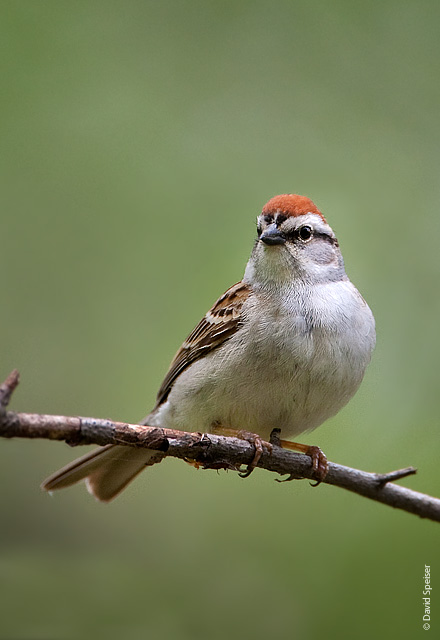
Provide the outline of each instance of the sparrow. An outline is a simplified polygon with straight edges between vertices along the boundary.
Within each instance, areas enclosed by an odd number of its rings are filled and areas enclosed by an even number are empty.
[[[230,288],[218,299],[181,346],[174,358],[158,392],[155,406],[140,424],[187,431],[255,434],[255,443],[271,441],[279,444],[276,434],[281,430],[284,445],[310,455],[319,481],[326,473],[326,460],[319,448],[292,442],[297,435],[316,428],[346,405],[360,385],[375,345],[375,322],[370,308],[347,276],[337,238],[322,213],[308,197],[295,194],[284,194],[273,197],[266,203],[257,219],[257,237],[242,280]],[[67,487],[85,478],[88,491],[101,501],[112,500],[145,468],[159,461],[163,455],[157,451],[120,445],[107,445],[87,454],[55,473],[42,484],[43,489],[50,491]]]

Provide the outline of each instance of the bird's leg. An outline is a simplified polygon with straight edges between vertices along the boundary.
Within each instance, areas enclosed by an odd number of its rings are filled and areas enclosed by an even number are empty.
[[[243,430],[237,430],[229,427],[225,427],[215,422],[211,427],[211,432],[218,435],[222,435],[228,437],[235,437],[239,439],[244,440],[254,445],[255,449],[255,454],[253,459],[247,467],[246,471],[239,473],[240,477],[245,478],[249,476],[258,464],[265,448],[271,454],[273,449],[272,443],[265,441],[257,434]]]
[[[297,451],[303,453],[311,458],[314,475],[317,481],[314,486],[316,486],[324,480],[328,471],[328,465],[326,456],[320,448],[316,446],[312,446],[294,442],[283,440],[280,437],[281,430],[278,427],[272,430],[270,437],[270,442],[272,445],[276,445],[286,449]]]

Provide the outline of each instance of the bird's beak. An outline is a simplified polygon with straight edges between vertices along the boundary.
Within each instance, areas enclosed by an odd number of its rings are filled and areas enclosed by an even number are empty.
[[[277,227],[275,223],[273,223],[267,227],[260,236],[260,240],[267,245],[278,245],[286,243],[286,238],[279,228]]]

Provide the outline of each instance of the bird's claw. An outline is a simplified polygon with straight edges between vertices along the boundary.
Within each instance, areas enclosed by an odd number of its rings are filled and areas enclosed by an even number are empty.
[[[273,445],[268,442],[263,440],[261,437],[254,433],[245,431],[240,429],[237,433],[237,437],[241,439],[245,440],[251,444],[253,444],[255,448],[255,452],[253,460],[248,464],[247,468],[244,472],[240,472],[239,475],[242,478],[247,478],[253,471],[257,467],[265,448],[271,455],[273,449]]]
[[[318,486],[325,478],[327,474],[328,470],[328,464],[327,459],[325,455],[321,449],[317,446],[309,446],[306,454],[310,456],[312,463],[312,467],[316,481],[315,483],[311,483],[312,486]]]

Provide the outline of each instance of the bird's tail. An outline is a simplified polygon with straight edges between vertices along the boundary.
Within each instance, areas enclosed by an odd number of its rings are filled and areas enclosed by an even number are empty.
[[[163,456],[160,452],[146,449],[117,445],[107,445],[79,458],[53,474],[42,483],[41,488],[49,492],[70,486],[85,478],[88,491],[100,501],[108,502],[118,495],[145,467],[160,462]]]

